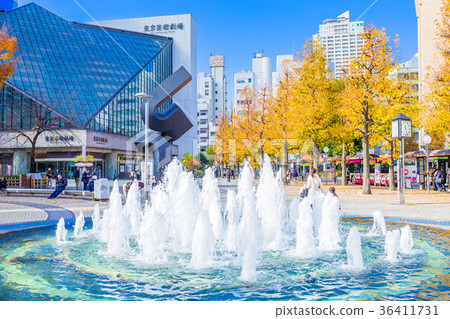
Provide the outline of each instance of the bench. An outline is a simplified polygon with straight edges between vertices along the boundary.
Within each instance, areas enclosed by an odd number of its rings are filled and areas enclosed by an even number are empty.
[[[7,196],[9,196],[13,194],[21,194],[33,196],[36,195],[49,195],[53,193],[54,189],[40,189],[20,188],[7,188],[5,192]],[[80,190],[63,190],[58,196],[64,195],[66,196],[70,196],[77,197],[75,196],[85,197],[89,197],[93,198],[94,197],[94,193],[92,192]]]

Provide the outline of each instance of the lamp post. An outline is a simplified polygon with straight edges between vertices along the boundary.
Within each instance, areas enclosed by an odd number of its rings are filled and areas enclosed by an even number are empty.
[[[399,204],[403,206],[404,202],[405,176],[404,173],[404,138],[412,138],[412,126],[411,119],[401,113],[393,119],[391,123],[391,137],[394,139],[399,139],[399,149],[398,170],[398,190]]]
[[[428,195],[430,192],[429,173],[429,160],[428,146],[431,142],[431,138],[429,135],[425,135],[422,140],[425,146],[426,164],[426,184]]]
[[[144,125],[145,129],[144,131],[145,137],[144,144],[145,142],[144,149],[144,163],[145,161],[144,168],[143,176],[144,178],[144,185],[146,189],[150,189],[148,188],[149,182],[149,174],[148,170],[149,152],[148,148],[149,146],[149,135],[148,137],[149,129],[148,125],[149,117],[149,101],[153,96],[143,93],[138,93],[135,95],[138,99],[139,98],[145,102],[145,112]]]

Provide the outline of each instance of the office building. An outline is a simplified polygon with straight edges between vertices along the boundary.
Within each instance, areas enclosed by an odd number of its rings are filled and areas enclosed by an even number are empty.
[[[358,55],[363,42],[360,36],[364,31],[364,22],[360,21],[350,22],[349,11],[348,11],[340,15],[335,19],[326,19],[319,27],[319,31],[318,35],[320,42],[324,45],[329,63],[337,78],[342,77],[352,58]]]
[[[209,145],[213,145],[215,140],[217,126],[222,116],[228,114],[227,103],[227,84],[225,74],[224,76],[225,61],[224,57],[219,55],[210,56],[210,61],[211,73],[200,72],[197,76],[197,90],[198,134],[199,138],[198,143],[198,150],[204,152]]]

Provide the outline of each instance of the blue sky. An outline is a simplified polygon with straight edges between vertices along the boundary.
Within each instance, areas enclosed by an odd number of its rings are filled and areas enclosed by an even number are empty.
[[[233,99],[232,87],[233,75],[237,71],[251,69],[251,60],[254,54],[263,50],[265,55],[272,57],[272,64],[274,68],[276,55],[289,54],[299,51],[306,40],[319,31],[318,27],[324,19],[333,18],[350,9],[350,20],[354,22],[375,0],[219,0],[158,0],[76,0],[95,20],[106,20],[191,13],[197,23],[198,33],[198,72],[209,72],[209,54],[220,54],[225,56],[226,74],[229,85],[229,102]],[[360,18],[368,25],[374,25],[379,28],[384,27],[389,35],[399,34],[401,42],[400,58],[402,62],[410,59],[417,51],[417,22],[415,13],[414,0],[379,0]],[[39,0],[33,1],[19,0],[19,5],[35,2],[69,20],[81,22],[93,21],[73,0]]]

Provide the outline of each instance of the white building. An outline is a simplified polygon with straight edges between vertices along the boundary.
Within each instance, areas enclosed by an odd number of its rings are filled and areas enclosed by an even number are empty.
[[[172,97],[174,103],[180,106],[193,125],[189,131],[174,143],[179,147],[179,156],[185,153],[196,154],[197,150],[197,82],[195,78],[197,74],[197,26],[196,22],[190,14],[184,14],[180,15],[138,18],[106,21],[98,22],[103,26],[145,33],[149,33],[157,35],[169,37],[173,39],[173,70],[174,72],[182,66],[192,75],[192,80],[188,84]]]
[[[252,71],[241,71],[234,74],[234,112],[240,112],[240,105],[242,105],[246,98],[241,94],[245,88],[251,89],[252,91],[256,92],[264,88],[272,88],[272,63],[270,57],[264,57],[264,54],[258,52],[252,60]]]
[[[272,73],[272,89],[275,96],[277,89],[279,83],[283,78],[286,74],[292,72],[295,64],[294,60],[293,55],[278,55],[277,58],[276,71]]]
[[[220,119],[223,115],[228,113],[227,106],[227,84],[225,74],[224,76],[225,61],[223,56],[218,55],[210,57],[211,74],[207,74],[204,72],[200,72],[197,76],[197,101],[198,123],[198,134],[199,138],[198,143],[198,150],[204,152],[208,146],[214,144],[217,126]]]
[[[360,21],[350,22],[349,15],[349,11],[346,12],[338,16],[337,19],[326,19],[319,27],[319,31],[318,35],[321,42],[325,47],[327,58],[336,75],[338,78],[342,76],[344,71],[348,66],[352,57],[359,55],[359,50],[364,41],[358,36],[364,32],[364,22]]]
[[[241,105],[245,102],[245,97],[242,93],[245,88],[249,89],[254,90],[254,74],[253,72],[248,70],[249,71],[241,71],[234,74],[234,108],[233,112],[239,112],[240,110]]]
[[[254,90],[256,91],[260,90],[265,87],[271,87],[271,82],[272,69],[271,58],[269,57],[265,57],[262,53],[258,53],[252,60],[252,71],[254,75]]]

